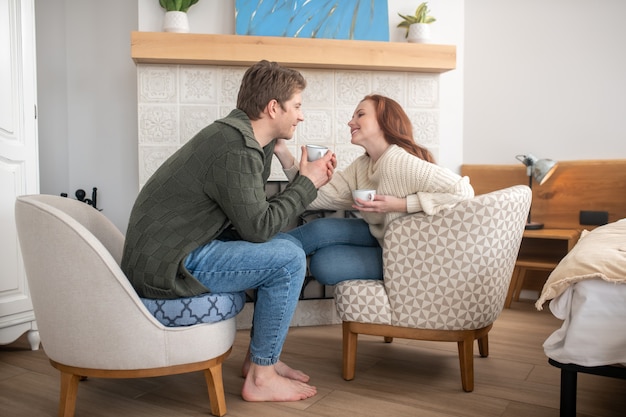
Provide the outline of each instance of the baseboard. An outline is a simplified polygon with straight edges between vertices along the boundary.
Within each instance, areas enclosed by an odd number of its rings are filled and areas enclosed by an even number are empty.
[[[299,301],[290,326],[292,327],[325,325],[342,323],[335,308],[334,299],[306,299]],[[236,317],[237,329],[250,329],[252,324],[253,311],[254,307],[252,302],[248,302],[243,309]]]

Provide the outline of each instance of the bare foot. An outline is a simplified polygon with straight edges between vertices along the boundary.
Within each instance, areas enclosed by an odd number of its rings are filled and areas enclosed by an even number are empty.
[[[242,389],[242,398],[247,401],[259,402],[264,401],[278,401],[282,402],[303,400],[314,396],[317,392],[316,387],[307,384],[303,382],[287,378],[278,374],[274,366],[262,366],[251,363],[249,370]]]
[[[275,369],[278,374],[282,376],[293,380],[302,382],[307,383],[310,379],[310,377],[302,371],[293,369],[283,362],[279,360],[275,365]]]
[[[286,378],[307,383],[310,379],[310,377],[302,371],[293,369],[283,362],[279,360],[274,366],[277,374]],[[242,368],[242,375],[245,379],[249,371],[251,365],[249,351],[247,352]]]

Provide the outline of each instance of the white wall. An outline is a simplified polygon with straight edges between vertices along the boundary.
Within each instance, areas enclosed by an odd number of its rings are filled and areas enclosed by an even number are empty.
[[[522,1],[472,0],[465,3],[465,93],[464,163],[516,164],[515,155],[531,153],[538,157],[561,160],[626,158],[626,129],[624,124],[626,112],[626,48],[622,44],[626,36],[626,26],[623,22],[626,11],[626,2],[622,0],[598,0],[591,2],[580,0],[528,0]]]
[[[66,191],[72,198],[77,188],[85,189],[89,198],[93,187],[98,187],[98,206],[121,230],[125,232],[130,211],[138,190],[136,141],[137,132],[136,69],[130,55],[130,32],[137,29],[137,3],[124,0],[111,0],[106,2],[63,0],[35,0],[36,22],[40,160],[40,188],[42,193],[58,195]]]
[[[40,189],[42,193],[57,194],[68,191],[69,177],[69,157],[67,107],[67,97],[68,85],[67,74],[65,8],[63,2],[58,0],[54,1],[36,0],[35,6],[38,101],[38,129],[40,160]]]

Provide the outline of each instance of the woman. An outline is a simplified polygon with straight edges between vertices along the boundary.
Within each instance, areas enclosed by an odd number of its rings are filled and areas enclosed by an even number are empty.
[[[333,285],[341,281],[352,279],[382,279],[382,242],[385,230],[391,221],[409,213],[423,212],[431,214],[453,207],[456,203],[474,197],[474,192],[467,177],[462,177],[445,168],[437,166],[431,153],[425,148],[415,143],[409,118],[397,102],[381,95],[368,95],[358,105],[349,124],[352,144],[362,146],[366,151],[343,171],[336,172],[330,182],[319,189],[317,197],[308,209],[358,210],[361,218],[326,218],[313,221],[290,231],[291,235],[300,240],[307,255],[311,255],[310,262],[310,273],[322,284]],[[374,189],[377,193],[372,201],[359,200],[357,206],[352,197],[352,191],[358,189]],[[281,146],[275,152],[281,161],[289,160]],[[295,163],[293,168],[284,170],[290,178],[296,175],[297,169]]]

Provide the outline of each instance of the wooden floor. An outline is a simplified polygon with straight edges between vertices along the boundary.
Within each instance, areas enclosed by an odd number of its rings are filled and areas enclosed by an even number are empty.
[[[550,314],[548,309],[538,313],[530,302],[516,302],[501,315],[490,334],[490,356],[486,358],[475,357],[475,391],[467,394],[461,390],[456,344],[450,343],[418,342],[397,339],[391,344],[384,344],[381,338],[360,336],[356,378],[348,382],[341,379],[341,327],[337,325],[314,327],[299,327],[291,329],[282,357],[285,362],[310,374],[312,383],[318,387],[318,396],[298,403],[247,403],[240,398],[241,380],[239,372],[248,341],[248,331],[239,331],[232,354],[225,364],[224,375],[228,416],[280,417],[293,416],[363,417],[398,416],[442,417],[447,416],[555,417],[559,415],[559,370],[549,365],[542,349],[542,342],[562,323]],[[209,406],[203,374],[195,374],[135,380],[114,380],[92,379],[80,383],[76,417],[133,416],[168,417],[209,415]],[[59,382],[57,371],[50,366],[43,350],[30,352],[26,339],[22,338],[10,345],[0,346],[0,416],[7,417],[55,416],[58,402]],[[623,416],[626,409],[626,381],[581,374],[578,379],[578,416]]]

